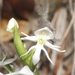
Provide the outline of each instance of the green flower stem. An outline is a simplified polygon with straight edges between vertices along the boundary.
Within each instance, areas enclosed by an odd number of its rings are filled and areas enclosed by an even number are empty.
[[[22,42],[19,35],[17,27],[15,25],[14,30],[14,34],[13,32],[14,36],[14,44],[16,48],[18,55],[20,56],[27,52],[27,51]],[[22,56],[22,58],[23,58],[23,57]]]
[[[16,24],[14,28],[13,27],[14,33],[13,31],[14,39],[14,44],[16,48],[16,50],[19,56],[20,56],[27,52],[27,50],[24,46],[20,38]],[[23,66],[28,65],[32,71],[36,68],[35,67],[32,62],[32,57],[34,53],[35,50],[32,50],[30,53],[20,58],[23,65]]]
[[[14,72],[14,71],[11,67],[10,65],[7,65],[3,66],[6,70],[8,73]]]
[[[36,70],[34,74],[35,75],[40,75],[37,68],[36,69]]]

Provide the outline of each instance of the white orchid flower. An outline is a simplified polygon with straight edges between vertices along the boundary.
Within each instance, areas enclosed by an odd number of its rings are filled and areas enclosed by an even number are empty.
[[[4,75],[34,75],[34,74],[30,69],[28,66],[25,66],[19,71],[7,74]]]
[[[29,53],[31,50],[35,48],[36,49],[32,59],[34,65],[35,65],[39,62],[40,58],[41,51],[42,49],[45,53],[49,61],[53,64],[54,64],[51,59],[50,59],[48,54],[45,48],[44,49],[44,45],[56,51],[61,52],[65,52],[65,50],[61,51],[59,50],[60,46],[57,46],[53,45],[47,41],[54,38],[54,36],[51,30],[50,31],[48,27],[44,27],[46,28],[42,28],[34,32],[35,36],[29,36],[26,34],[22,32],[22,34],[23,34],[27,37],[20,38],[23,40],[29,40],[34,42],[38,42],[37,43],[36,45],[31,47],[28,51],[28,52],[20,56],[21,57]]]

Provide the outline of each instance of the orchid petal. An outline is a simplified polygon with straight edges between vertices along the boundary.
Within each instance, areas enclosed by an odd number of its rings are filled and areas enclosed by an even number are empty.
[[[34,32],[35,36],[44,35],[48,36],[47,37],[47,40],[52,39],[54,39],[54,36],[52,32],[48,27],[43,27],[45,28],[42,28],[38,30],[37,30]]]
[[[42,47],[40,44],[37,44],[36,47],[36,49],[32,59],[33,61],[34,66],[35,65],[39,62],[40,58],[41,51]]]
[[[30,36],[28,35],[23,32],[20,32],[27,37]]]
[[[65,52],[66,50],[61,51],[57,48],[60,48],[60,46],[57,46],[53,45],[47,41],[45,42],[45,46],[46,46],[56,51],[61,52]]]
[[[7,59],[3,61],[0,61],[0,66],[3,66],[9,64],[13,62],[17,59],[17,56],[14,57],[16,58]]]
[[[32,46],[27,52],[27,53],[24,54],[19,57],[21,58],[23,56],[28,54],[29,53],[30,53],[31,50],[35,48],[36,48],[36,46]]]
[[[59,46],[53,45],[47,41],[45,43],[46,46],[57,48],[62,48]]]
[[[36,42],[37,40],[36,36],[29,36],[26,34],[22,32],[21,31],[22,34],[26,36],[26,37],[21,38],[21,40],[27,40],[31,41]]]
[[[44,51],[49,61],[54,65],[54,64],[50,58],[45,48],[41,49]]]
[[[31,41],[36,42],[37,40],[36,36],[27,36],[29,37],[24,37],[20,39],[23,40],[27,40]]]

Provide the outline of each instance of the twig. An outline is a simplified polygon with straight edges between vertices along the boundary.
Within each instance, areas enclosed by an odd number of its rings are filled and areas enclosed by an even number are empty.
[[[69,0],[69,5],[71,16],[73,13],[73,9],[72,4],[73,6],[72,1],[73,0]]]
[[[57,60],[54,70],[53,75],[57,75],[58,70],[62,61],[64,53],[58,53]],[[67,40],[66,38],[64,42],[62,45],[62,46],[61,50],[65,49]]]
[[[73,22],[73,26],[74,34],[74,58],[73,67],[71,75],[74,75],[75,73],[75,22]],[[75,17],[75,2],[74,5],[74,9],[72,5],[73,5],[72,0],[69,0],[70,9],[71,11],[70,10],[71,16],[73,13],[74,16]],[[74,19],[75,21],[75,19],[74,17]]]
[[[75,73],[75,21],[73,25],[74,35],[74,57],[73,61],[74,59],[73,66],[73,67],[71,75],[74,75]]]
[[[59,43],[61,42],[62,38],[63,35],[66,29],[66,26],[67,22],[66,24],[67,18],[67,13],[66,8],[60,8],[55,14],[53,19],[52,22],[54,26],[55,28],[56,26],[55,30],[56,29],[55,39],[56,39],[61,41],[56,41],[56,43],[54,44],[59,45],[61,45]],[[58,60],[57,57],[57,53],[58,52],[52,51],[52,61],[57,64],[55,64],[54,75],[58,74],[57,73],[60,75],[62,75],[58,73],[61,73],[62,72],[62,68],[61,64],[63,56],[63,53],[59,53],[58,56]],[[60,66],[61,68],[59,71]],[[65,48],[63,47],[62,47],[63,49]],[[63,15],[63,20],[62,18]],[[65,42],[64,41],[64,43],[65,43]],[[52,68],[53,70],[53,67]]]
[[[75,17],[75,11],[72,16],[72,18],[68,27],[67,30],[66,30],[64,35],[60,44],[62,44],[65,39],[70,31],[71,28],[75,20],[74,21]]]

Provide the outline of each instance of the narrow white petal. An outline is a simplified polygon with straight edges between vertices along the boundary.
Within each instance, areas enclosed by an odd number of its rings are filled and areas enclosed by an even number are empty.
[[[27,40],[31,41],[36,42],[37,40],[36,36],[30,36],[22,32],[21,31],[22,34],[26,36],[26,37],[21,38],[21,40]]]
[[[23,35],[28,36],[28,35],[22,32],[21,32]]]
[[[14,58],[12,58],[8,59],[3,62],[4,65],[10,64],[10,63],[14,62],[17,58],[16,54]]]
[[[25,37],[22,37],[21,40],[27,40],[31,41],[36,42],[37,40],[36,36],[29,36]]]
[[[50,58],[45,48],[42,48],[42,49],[45,53],[49,61],[54,65],[54,64]]]
[[[32,46],[28,51],[28,52],[20,56],[20,58],[23,56],[28,54],[32,49],[36,48],[36,46]]]
[[[39,62],[40,58],[41,50],[42,46],[38,44],[36,46],[36,50],[33,56],[32,61],[33,59],[33,64],[35,65]]]
[[[46,43],[45,41],[45,46],[46,46],[56,51],[61,52],[65,52],[67,50],[62,50],[62,51],[57,48],[60,48],[60,46],[57,46],[53,45],[47,41]]]
[[[59,46],[53,45],[47,41],[46,40],[45,44],[47,47],[51,47],[58,48],[62,48]]]
[[[3,66],[9,64],[13,62],[17,59],[17,56],[15,56],[15,57],[10,59],[6,59],[6,60],[2,62],[0,60],[0,66]]]

